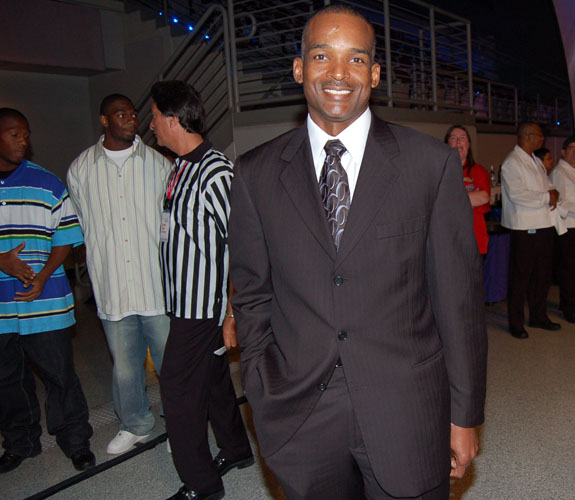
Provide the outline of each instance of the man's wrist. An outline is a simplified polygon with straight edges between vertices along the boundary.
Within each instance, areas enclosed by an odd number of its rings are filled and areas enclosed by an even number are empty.
[[[32,281],[36,282],[40,281],[44,283],[48,280],[52,273],[48,273],[44,268],[34,276],[34,278]]]

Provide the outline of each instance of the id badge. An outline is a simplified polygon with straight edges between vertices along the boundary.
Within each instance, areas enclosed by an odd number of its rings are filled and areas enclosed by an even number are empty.
[[[160,237],[160,241],[163,242],[168,242],[169,226],[170,216],[170,212],[164,210],[162,213],[161,222]]]

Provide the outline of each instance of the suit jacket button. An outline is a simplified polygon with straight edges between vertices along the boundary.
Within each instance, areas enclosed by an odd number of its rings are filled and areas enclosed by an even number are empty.
[[[339,331],[341,332],[338,332],[338,339],[341,341],[345,341],[347,338],[347,332],[343,331]]]
[[[343,279],[341,276],[336,276],[333,281],[336,286],[340,286],[342,285],[344,280]]]
[[[327,387],[327,384],[323,383],[320,383],[318,386],[318,390],[321,392],[325,391]]]

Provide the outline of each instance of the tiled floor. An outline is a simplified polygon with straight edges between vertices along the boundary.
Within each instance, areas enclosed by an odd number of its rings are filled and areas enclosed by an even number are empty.
[[[487,419],[482,429],[481,453],[464,479],[453,483],[451,498],[470,500],[575,500],[575,390],[575,326],[564,322],[556,308],[557,288],[552,288],[550,296],[550,316],[563,324],[563,330],[555,332],[530,329],[530,339],[521,341],[514,339],[507,334],[505,304],[500,303],[486,309],[490,346],[488,382]],[[118,422],[112,411],[111,376],[111,363],[103,332],[95,314],[95,305],[85,302],[88,291],[77,289],[77,324],[74,341],[76,366],[86,394],[95,431],[92,447],[100,464],[112,458],[105,451],[108,442],[118,430]],[[92,499],[165,499],[181,486],[163,441],[152,449],[56,494],[52,498],[65,500]],[[27,460],[16,470],[0,477],[0,500],[19,500],[31,497],[36,493],[75,475],[76,471],[54,443],[50,436],[43,435],[44,452],[40,456]],[[282,500],[281,489],[260,460],[255,466],[241,471],[234,470],[225,476],[226,500]],[[158,420],[152,439],[164,433],[163,420],[158,416],[159,400],[157,380],[153,371],[148,370],[149,394]],[[233,377],[240,394],[237,355],[231,358]],[[244,417],[250,427],[249,407],[243,404]]]

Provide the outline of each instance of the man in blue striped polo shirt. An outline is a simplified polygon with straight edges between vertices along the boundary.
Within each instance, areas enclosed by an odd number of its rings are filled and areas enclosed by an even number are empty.
[[[28,362],[33,363],[46,387],[46,421],[49,434],[55,434],[57,443],[78,471],[95,466],[95,458],[90,449],[89,439],[92,435],[92,428],[88,422],[88,409],[80,383],[74,369],[69,327],[75,323],[72,291],[62,265],[72,247],[83,243],[80,227],[63,183],[53,174],[24,158],[29,142],[30,131],[27,119],[18,110],[0,107],[0,432],[4,438],[3,445],[5,451],[0,460],[0,474],[17,468],[25,458],[41,453],[40,405],[36,396],[34,377]]]

